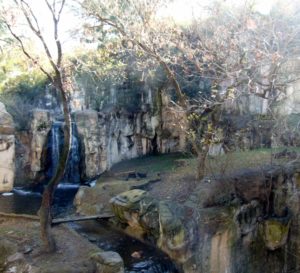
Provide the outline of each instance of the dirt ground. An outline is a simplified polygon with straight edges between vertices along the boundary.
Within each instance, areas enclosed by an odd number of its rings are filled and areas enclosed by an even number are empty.
[[[72,230],[65,225],[56,226],[52,230],[56,240],[57,246],[57,251],[52,254],[46,254],[41,252],[41,242],[39,238],[39,221],[28,220],[17,218],[9,218],[0,216],[0,272],[6,273],[10,272],[47,273],[91,273],[95,271],[94,266],[90,258],[91,253],[100,252],[100,249]],[[8,257],[9,262],[3,265],[3,260]]]
[[[149,194],[157,199],[162,200],[166,200],[175,201],[178,203],[184,203],[188,198],[193,191],[197,183],[195,176],[191,175],[187,176],[188,175],[170,174],[161,174],[161,181],[157,183],[151,185],[149,189]]]
[[[110,172],[114,174],[125,173],[131,171],[139,172],[147,175],[147,179],[151,181],[157,181],[150,184],[145,189],[153,197],[160,200],[164,200],[175,201],[179,203],[184,203],[193,191],[198,182],[196,179],[195,168],[192,164],[193,164],[184,154],[171,154],[170,155],[150,156],[139,159],[129,160],[115,165]]]

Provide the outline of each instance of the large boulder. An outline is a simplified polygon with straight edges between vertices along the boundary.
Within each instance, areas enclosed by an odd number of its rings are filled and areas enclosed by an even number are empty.
[[[120,255],[116,252],[110,251],[106,251],[108,252],[99,252],[92,254],[91,258],[94,262],[96,265],[96,272],[94,273],[124,273],[124,264],[123,260]]]
[[[127,224],[132,232],[138,231],[140,234],[133,234],[141,238],[145,237],[150,239],[155,242],[156,246],[168,254],[171,258],[180,263],[186,262],[192,255],[193,247],[196,242],[195,233],[196,229],[193,221],[187,221],[185,212],[183,208],[171,202],[167,202],[159,201],[148,195],[146,191],[135,189],[120,194],[111,199],[112,208],[114,213],[120,222]]]
[[[112,210],[111,206],[109,202],[111,198],[125,191],[127,191],[135,187],[141,187],[149,183],[149,179],[135,179],[129,180],[123,179],[116,177],[112,177],[104,176],[99,179],[95,186],[96,187],[81,186],[78,191],[76,195],[74,200],[74,204],[76,207],[76,212],[82,215],[96,215],[103,214],[107,215],[112,214]]]
[[[11,191],[13,187],[15,175],[15,134],[14,123],[12,117],[6,110],[4,105],[0,102],[0,192],[4,192]]]

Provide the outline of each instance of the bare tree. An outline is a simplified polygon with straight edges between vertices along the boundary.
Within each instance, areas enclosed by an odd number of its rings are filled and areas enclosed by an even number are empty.
[[[47,59],[49,68],[42,64],[34,54],[27,49],[22,36],[16,32],[16,25],[14,14],[9,10],[2,8],[1,17],[2,21],[5,25],[14,39],[17,41],[23,52],[26,57],[43,72],[59,93],[61,96],[61,100],[64,116],[65,123],[64,134],[64,143],[58,166],[54,175],[48,183],[43,192],[42,203],[39,211],[41,238],[43,242],[44,250],[48,252],[53,252],[56,248],[55,241],[51,232],[51,224],[52,220],[51,211],[51,206],[53,199],[54,192],[64,174],[65,169],[69,154],[72,131],[70,112],[68,102],[66,80],[63,70],[63,57],[62,46],[58,34],[59,24],[62,12],[65,5],[65,0],[43,0],[52,18],[53,30],[53,40],[56,46],[55,49],[57,54],[53,55],[51,52],[49,44],[47,42],[40,25],[38,15],[34,13],[32,6],[26,0],[14,0],[14,8],[21,13],[25,20],[29,29],[38,39],[42,46]]]
[[[224,111],[227,101],[237,108],[240,99],[252,96],[263,99],[268,106],[265,113],[274,118],[273,106],[285,98],[288,85],[299,79],[297,66],[294,61],[299,52],[298,46],[300,35],[300,28],[297,10],[288,15],[279,9],[274,9],[267,17],[255,11],[251,5],[245,5],[241,7],[229,9],[223,6],[223,3],[219,3],[218,8],[211,9],[211,16],[201,22],[195,20],[191,26],[182,32],[182,41],[177,43],[182,55],[181,65],[186,66],[186,60],[194,64],[194,73],[198,73],[211,81],[211,96],[208,100],[204,98],[200,101],[205,104],[207,109],[211,109],[211,115],[217,109],[217,116]],[[221,121],[212,117],[208,123],[207,116],[199,122],[201,115],[190,116],[198,125],[191,128],[191,134],[194,148],[197,152],[207,153],[206,143],[214,143],[214,139]],[[208,126],[203,131],[203,127],[207,122]],[[205,165],[199,163],[200,167]],[[202,174],[198,172],[200,178]]]
[[[286,16],[279,11],[266,16],[255,11],[251,5],[244,4],[237,8],[228,9],[222,1],[217,2],[210,11],[210,16],[203,20],[195,18],[191,25],[183,26],[172,21],[158,16],[160,9],[169,5],[169,1],[146,1],[130,0],[124,1],[94,0],[82,0],[81,4],[89,19],[88,27],[96,36],[98,29],[113,30],[112,36],[120,35],[125,46],[133,50],[141,50],[156,61],[164,70],[177,96],[181,109],[188,114],[196,113],[197,118],[201,117],[200,125],[195,132],[189,132],[196,153],[198,157],[198,179],[203,178],[205,162],[210,146],[214,141],[219,124],[215,117],[220,116],[223,104],[231,100],[235,105],[242,96],[254,96],[268,100],[269,105],[286,95],[286,86],[297,79],[297,75],[293,73],[286,73],[291,61],[298,51],[299,25],[294,14]],[[210,86],[210,96],[203,96],[200,91],[197,100],[191,100],[184,91],[186,83],[196,76],[209,80]]]
[[[154,0],[156,1],[140,1],[134,0],[124,1],[120,0],[112,2],[108,0],[85,0],[83,1],[79,1],[88,16],[94,19],[94,23],[87,25],[91,29],[99,29],[99,27],[109,26],[121,36],[123,40],[123,46],[132,48],[136,47],[158,62],[164,70],[176,93],[179,103],[182,107],[186,107],[187,103],[187,99],[181,89],[180,85],[177,80],[177,78],[165,57],[167,57],[164,51],[161,50],[168,40],[171,44],[172,31],[175,30],[165,22],[158,21],[156,15],[159,9],[168,3],[168,1]]]

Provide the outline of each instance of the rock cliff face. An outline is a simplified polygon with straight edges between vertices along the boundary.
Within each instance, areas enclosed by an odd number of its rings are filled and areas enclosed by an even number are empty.
[[[148,240],[167,253],[175,261],[182,266],[183,272],[188,273],[251,273],[264,272],[269,273],[298,272],[300,261],[298,254],[300,249],[299,227],[299,175],[299,161],[295,161],[284,166],[277,166],[246,170],[226,176],[219,177],[215,176],[202,181],[185,203],[180,205],[170,201],[161,201],[157,200],[144,191],[135,189],[121,193],[111,199],[112,209],[119,222],[123,223],[126,232],[144,240]],[[107,189],[106,185],[99,184],[96,188],[89,188],[96,194],[106,194]],[[107,199],[98,199],[97,207],[107,206]],[[89,211],[85,209],[84,214],[89,214]],[[91,215],[96,212],[90,210]]]
[[[183,208],[171,202],[159,201],[147,195],[145,191],[137,189],[127,191],[111,199],[112,208],[119,221],[128,225],[127,232],[137,236],[137,230],[140,238],[150,237],[156,245],[178,263],[184,263],[192,257],[197,235],[196,231],[197,229],[195,223],[187,220],[188,217]]]
[[[104,130],[100,131],[100,127],[98,115],[97,111],[90,110],[75,112],[75,120],[79,137],[80,138],[81,148],[82,178],[91,178],[96,176],[103,172],[106,168],[106,161],[100,156],[104,154],[105,144],[103,142]]]
[[[31,148],[30,146],[31,155],[30,166],[33,178],[34,180],[40,172],[45,171],[45,153],[48,135],[51,129],[52,123],[50,112],[46,110],[38,109],[34,109],[32,116],[33,116],[31,124]]]
[[[298,182],[299,162],[294,162],[282,167],[277,166],[240,172],[229,176],[209,179],[198,186],[194,193],[186,204],[194,209],[193,217],[199,225],[199,239],[193,257],[183,265],[184,272],[252,273],[259,272],[273,273],[286,272],[297,272],[299,265],[299,258],[293,253],[299,253],[299,233],[297,228],[299,211],[299,187]]]
[[[11,191],[13,187],[14,183],[15,173],[15,133],[14,124],[13,120],[11,116],[6,110],[4,105],[0,102],[0,192],[4,192]]]
[[[280,104],[278,108],[278,112],[283,115],[298,114],[299,114],[300,98],[300,81],[298,80],[289,85],[286,90],[286,95],[285,97]]]
[[[164,153],[185,151],[186,147],[186,118],[185,114],[172,107],[167,106],[167,99],[166,104],[161,110],[159,114],[155,113],[148,104],[142,105],[140,110],[133,113],[120,108],[109,111],[98,112],[94,110],[87,110],[77,111],[73,113],[74,127],[77,132],[75,136],[79,142],[79,155],[81,178],[82,181],[92,179],[110,169],[114,164],[126,159],[130,159],[153,153]],[[48,110],[40,109],[34,109],[32,113],[32,117],[29,130],[17,132],[17,150],[18,158],[16,163],[18,167],[17,181],[19,185],[23,185],[29,182],[37,182],[45,180],[49,175],[49,169],[53,165],[52,158],[53,149],[60,149],[57,147],[49,147],[54,144],[51,140],[56,122],[54,116],[57,114]],[[56,141],[61,142],[60,138]]]
[[[150,111],[146,111],[146,106],[143,111],[136,113],[130,113],[124,110],[109,112],[111,113],[101,113],[91,110],[79,111],[75,113],[75,120],[81,144],[82,166],[82,177],[87,179],[92,178],[111,168],[113,164],[126,159],[131,159],[140,156],[158,152],[163,153],[185,151],[185,132],[180,126],[181,121],[184,127],[185,122],[185,118],[183,114],[171,108],[165,108],[162,113],[162,118],[157,115],[152,115]]]

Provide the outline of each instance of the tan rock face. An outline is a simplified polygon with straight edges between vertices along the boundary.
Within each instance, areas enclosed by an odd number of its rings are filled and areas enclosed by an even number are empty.
[[[31,159],[30,157],[31,153],[30,149],[31,145],[31,135],[29,131],[16,131],[16,154],[15,169],[19,171],[15,171],[15,184],[19,186],[20,185],[26,184],[27,182],[31,180]]]
[[[227,230],[222,233],[218,233],[213,236],[211,240],[211,244],[210,263],[210,272],[214,272],[223,273],[231,272],[230,265],[230,235],[228,230]]]
[[[116,111],[104,114],[91,110],[79,111],[75,113],[75,118],[77,129],[81,144],[81,152],[83,160],[83,178],[92,178],[111,168],[114,164],[123,160],[135,158],[139,156],[146,155],[154,151],[163,153],[185,151],[185,121],[185,115],[178,111],[165,107],[161,117],[151,114],[150,111],[143,111],[136,113],[129,113],[125,111]]]
[[[48,135],[51,129],[52,123],[50,112],[46,110],[36,109],[33,112],[33,118],[31,124],[31,131],[32,135],[31,144],[31,170],[33,173],[34,178],[36,174],[44,169],[42,158],[43,152],[46,146]]]
[[[15,144],[14,125],[13,120],[10,114],[6,110],[4,105],[0,102],[0,192],[4,192],[11,191],[13,187],[15,174]]]
[[[163,98],[162,119],[162,131],[160,135],[159,149],[162,153],[177,152],[184,152],[186,149],[186,133],[188,129],[188,125],[186,113],[179,108],[173,107],[168,106],[169,97]]]
[[[159,201],[150,196],[143,190],[134,189],[129,191],[124,192],[112,198],[111,201],[112,209],[115,215],[120,222],[128,224],[129,228],[127,232],[131,231],[132,236],[144,238],[142,235],[150,236],[154,239],[156,246],[169,255],[175,261],[182,264],[189,260],[193,252],[193,243],[197,240],[194,236],[195,232],[195,225],[191,222],[187,224],[184,214],[183,209],[179,206],[170,202]]]
[[[7,112],[5,107],[4,104],[0,102],[0,134],[9,135],[13,135],[15,131],[15,128],[13,120],[11,115]]]
[[[104,148],[105,148],[102,137],[103,133],[100,129],[98,115],[97,111],[89,110],[84,111],[80,111],[75,113],[75,118],[77,129],[81,144],[83,159],[84,160],[83,165],[83,177],[88,178],[92,178],[102,173],[106,168],[106,162],[105,157],[103,160]]]

